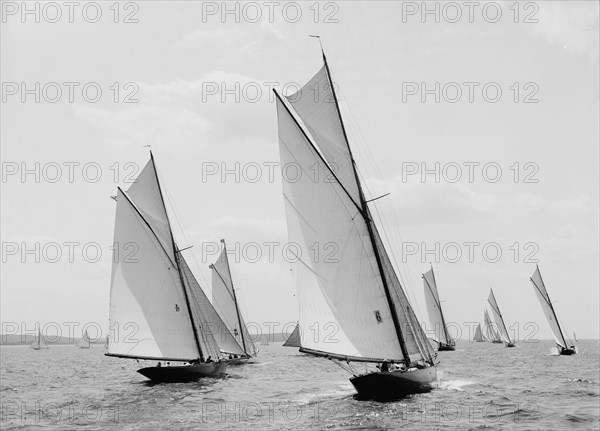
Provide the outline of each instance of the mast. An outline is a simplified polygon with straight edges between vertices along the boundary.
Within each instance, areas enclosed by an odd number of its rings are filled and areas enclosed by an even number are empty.
[[[431,270],[433,278],[434,283],[436,287],[436,291],[437,295],[433,295],[433,290],[423,273],[422,277],[425,281],[440,311],[440,315],[442,320],[442,324],[447,343],[450,344],[450,338],[447,329],[446,324],[441,306],[441,304],[439,300],[439,292],[437,292],[437,283],[435,279],[435,275],[433,269],[431,265]]]
[[[536,263],[536,268],[541,281],[545,291],[545,295],[541,294],[547,298],[547,302],[553,314],[555,320],[557,324],[559,331],[559,332],[564,343],[564,347],[567,348],[568,346],[563,334],[562,329],[557,318],[556,314],[551,301],[548,293],[546,288],[545,290],[545,284],[541,275],[541,273],[537,264]],[[530,279],[533,284],[537,290],[541,293],[543,293],[542,292],[535,282],[531,276]]]
[[[190,303],[182,272],[181,271],[181,266],[179,260],[179,252],[177,249],[172,231],[169,229],[173,249],[176,262],[175,262],[184,294],[185,301],[193,331],[194,337],[198,351],[201,360],[204,361],[204,357],[200,343],[197,329],[193,317]],[[160,184],[152,151],[150,151],[151,160],[155,175],[161,200],[169,226],[171,225],[170,222],[165,204],[161,186]]]
[[[382,260],[376,245],[372,222],[362,187],[357,171],[355,161],[350,147],[348,138],[344,123],[342,118],[340,109],[327,60],[323,48],[322,55],[328,78],[342,130],[350,157],[352,167],[359,193],[360,202],[362,209],[362,214],[366,223],[370,239],[374,252],[389,308],[391,313],[399,343],[407,366],[410,364],[410,357],[408,353],[400,325],[396,309],[393,302],[383,267]]]
[[[223,242],[223,252],[227,266],[229,274],[229,278],[231,283],[231,289],[235,306],[238,323],[239,324],[243,347],[244,353],[248,354],[247,348],[246,346],[243,327],[234,287],[227,255],[225,240],[221,239],[222,244]],[[229,290],[227,284],[223,278],[214,265],[210,264],[210,268],[214,270],[217,274],[225,286],[227,290]]]

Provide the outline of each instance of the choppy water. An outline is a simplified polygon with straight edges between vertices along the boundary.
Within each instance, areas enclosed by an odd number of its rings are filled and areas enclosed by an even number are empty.
[[[543,341],[538,343],[522,343],[513,349],[490,343],[459,343],[456,352],[440,352],[439,388],[427,394],[416,395],[398,402],[384,403],[358,401],[353,398],[354,390],[348,379],[349,374],[329,361],[298,354],[295,349],[281,347],[280,343],[263,346],[255,363],[228,369],[229,378],[185,384],[151,384],[135,370],[141,366],[134,361],[105,357],[103,346],[95,346],[90,350],[81,350],[71,346],[51,346],[50,350],[34,351],[24,347],[1,347],[1,429],[104,430],[200,429],[207,430],[302,430],[473,429],[540,430],[575,429],[592,430],[600,427],[599,341],[583,341],[578,344],[580,355],[568,357],[551,356],[553,342]]]

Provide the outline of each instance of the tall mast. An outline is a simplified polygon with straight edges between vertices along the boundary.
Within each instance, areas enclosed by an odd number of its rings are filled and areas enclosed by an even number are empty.
[[[224,239],[220,239],[223,244],[223,249],[226,263],[229,274],[229,278],[231,283],[231,288],[233,296],[236,312],[237,317],[241,335],[244,352],[248,354],[247,348],[246,346],[243,327],[236,296],[230,269],[227,253],[225,241]],[[215,271],[225,286],[227,290],[229,290],[227,284],[214,265],[211,264],[210,268]]]
[[[546,294],[541,296],[545,296],[547,299],[548,304],[553,314],[554,318],[556,322],[562,339],[564,343],[564,347],[568,347],[561,328],[551,301],[548,293],[546,288],[545,290]],[[545,286],[538,266],[536,263],[536,268],[543,285]],[[540,289],[532,278],[530,277],[531,282],[532,282],[536,289],[542,293]]]
[[[190,303],[182,272],[181,271],[181,266],[179,260],[179,252],[177,249],[171,229],[169,229],[171,240],[173,250],[176,262],[175,262],[184,294],[185,301],[193,331],[197,349],[201,360],[204,361],[204,357],[200,343],[197,329],[193,317]],[[157,183],[162,204],[169,227],[171,226],[168,215],[163,196],[152,152],[150,151],[151,160]]]
[[[371,244],[373,248],[388,304],[394,324],[395,329],[398,339],[406,364],[410,365],[410,357],[408,353],[402,332],[400,326],[398,315],[392,299],[387,279],[386,279],[381,257],[376,245],[372,222],[357,171],[355,161],[353,157],[344,123],[341,114],[331,74],[323,48],[322,50],[323,61],[325,65],[330,86],[336,107],[344,138],[347,146],[351,161],[352,167],[359,193],[360,202],[370,238]]]

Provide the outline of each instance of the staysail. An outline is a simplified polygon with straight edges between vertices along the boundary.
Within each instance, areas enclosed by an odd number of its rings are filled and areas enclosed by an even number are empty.
[[[225,242],[221,240],[223,244],[223,249],[219,257],[215,263],[210,266],[212,273],[212,302],[226,326],[228,330],[232,335],[239,346],[246,355],[256,355],[257,350],[247,329],[246,325],[242,316],[232,279]]]
[[[206,358],[203,352],[218,351],[212,334],[204,332],[192,313],[193,297],[184,283],[184,277],[180,265],[180,260],[172,234],[157,175],[153,156],[134,183],[126,193],[119,188],[116,198],[117,204],[114,237],[109,319],[111,331],[107,356],[162,360],[185,361]]]
[[[536,264],[536,269],[530,279],[537,297],[541,305],[555,340],[557,344],[565,348],[569,347],[566,341],[557,318],[554,308],[548,294],[539,269]]]
[[[499,329],[501,338],[507,343],[512,343],[506,327],[501,313],[496,300],[492,289],[490,289],[490,294],[488,298],[488,301],[490,305],[494,319]]]
[[[501,341],[501,339],[500,335],[496,329],[490,318],[487,310],[484,310],[484,322],[486,330],[487,336],[491,341]]]
[[[429,271],[422,275],[423,281],[424,291],[430,323],[435,334],[434,339],[436,342],[448,345],[452,341],[449,335],[442,309],[433,269],[432,267]]]
[[[479,325],[478,323],[473,339],[473,340],[477,342],[481,342],[486,340],[485,336],[483,334],[480,323]]]
[[[300,319],[301,352],[359,361],[380,362],[384,359],[408,362],[415,360],[432,361],[434,353],[405,295],[375,226],[362,191],[342,121],[325,58],[325,65],[300,91],[284,99],[276,91],[280,152],[289,243],[295,246],[288,249],[293,273],[297,283]],[[318,326],[318,337],[314,332]]]
[[[297,324],[294,329],[290,336],[288,338],[283,345],[283,346],[288,347],[301,347],[301,342],[299,324]]]

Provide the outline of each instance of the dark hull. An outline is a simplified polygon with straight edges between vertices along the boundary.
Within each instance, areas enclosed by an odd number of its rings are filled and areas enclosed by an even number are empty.
[[[505,346],[508,347],[515,347],[515,343],[509,342],[510,343],[505,343]]]
[[[247,357],[245,358],[227,359],[223,360],[229,365],[227,366],[234,366],[243,365],[250,362],[253,358],[251,357]]]
[[[204,377],[218,377],[224,375],[227,367],[227,362],[214,362],[180,366],[166,366],[141,368],[138,372],[154,382],[185,382],[194,381]]]
[[[449,345],[440,343],[438,347],[438,351],[455,351],[455,346],[453,345]]]
[[[561,355],[575,355],[576,353],[575,349],[560,348],[559,353]]]
[[[504,342],[500,340],[492,340],[492,343],[497,344],[501,344]]]
[[[362,399],[366,399],[387,400],[400,398],[412,394],[428,392],[432,390],[437,379],[437,372],[436,367],[432,366],[424,369],[418,369],[411,371],[374,372],[357,376],[349,379],[357,391],[357,398]]]

